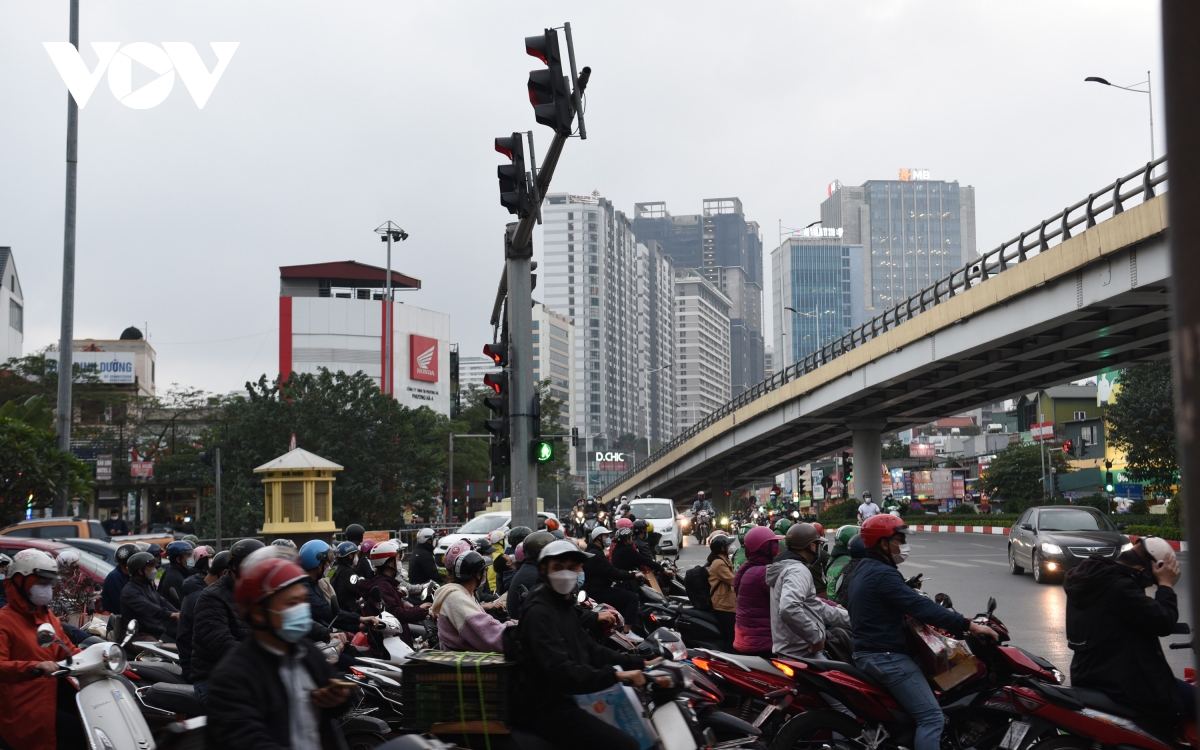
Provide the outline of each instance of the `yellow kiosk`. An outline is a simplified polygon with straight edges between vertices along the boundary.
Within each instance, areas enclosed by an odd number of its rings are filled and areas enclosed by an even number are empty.
[[[338,531],[332,519],[332,488],[335,472],[342,471],[344,467],[300,448],[297,448],[255,469],[255,473],[262,474],[265,504],[264,523],[260,533],[272,538],[290,538],[298,544],[313,538],[326,538]]]

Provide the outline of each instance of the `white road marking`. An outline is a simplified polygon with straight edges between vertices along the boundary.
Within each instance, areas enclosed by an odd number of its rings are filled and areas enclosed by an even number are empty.
[[[995,549],[995,545],[989,545],[977,543],[972,542],[971,545],[988,549]]]
[[[935,559],[931,561],[957,567],[970,568],[978,567],[972,564],[966,563],[961,563],[948,560],[940,559]]]
[[[901,564],[905,567],[909,567],[925,569],[935,569],[936,566],[910,562],[905,562]]]
[[[977,559],[973,559],[974,562],[977,562],[991,565],[995,565],[1003,567],[1007,567],[1009,563],[990,560]]]

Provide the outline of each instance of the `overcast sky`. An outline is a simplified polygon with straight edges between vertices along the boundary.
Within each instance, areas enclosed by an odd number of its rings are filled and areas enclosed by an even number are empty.
[[[80,116],[76,337],[116,338],[127,325],[147,325],[158,356],[158,381],[226,392],[277,368],[278,266],[347,259],[383,265],[383,246],[371,230],[391,218],[412,235],[396,254],[395,268],[423,279],[423,290],[400,299],[451,314],[452,340],[472,355],[490,338],[489,316],[502,263],[502,233],[509,216],[499,203],[492,138],[531,128],[543,154],[552,132],[535,124],[525,89],[527,72],[542,65],[523,51],[523,37],[572,21],[579,63],[593,67],[587,110],[588,140],[568,142],[551,190],[602,194],[628,213],[638,201],[665,200],[673,213],[699,213],[703,198],[737,196],[762,229],[769,296],[769,251],[778,244],[777,227],[815,221],[828,183],[894,178],[901,166],[976,187],[979,249],[991,248],[1150,159],[1147,97],[1082,82],[1091,74],[1122,84],[1162,78],[1158,3],[1145,0],[954,2],[740,2],[474,3],[83,0],[80,40],[89,70],[97,63],[90,42],[193,42],[209,69],[216,63],[209,41],[241,43],[202,111],[179,80],[161,106],[141,111],[122,105],[103,79]],[[67,40],[68,0],[0,0],[0,243],[12,246],[25,290],[25,352],[57,342],[61,291],[66,88],[41,43]],[[156,76],[134,63],[134,89]]]

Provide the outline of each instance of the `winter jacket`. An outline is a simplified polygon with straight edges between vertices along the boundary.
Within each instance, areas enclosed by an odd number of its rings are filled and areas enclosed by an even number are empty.
[[[18,589],[14,581],[9,577],[3,584],[9,604],[0,611],[0,704],[5,707],[0,713],[0,735],[8,745],[23,750],[56,750],[56,735],[55,731],[57,680],[33,676],[30,672],[39,662],[64,660],[68,654],[78,653],[79,649],[73,647],[57,617],[45,607],[33,607]],[[60,642],[66,646],[55,644],[48,648],[39,647],[36,640],[36,628],[45,622],[52,625]]]
[[[459,584],[454,583],[441,586],[436,593],[430,614],[437,618],[439,640],[444,650],[503,653],[502,634],[506,627],[516,626],[516,622],[501,623],[483,610],[472,594]]]
[[[588,637],[572,598],[557,594],[548,586],[540,583],[529,594],[517,632],[521,653],[518,676],[522,699],[519,703],[532,714],[577,707],[572,695],[599,692],[617,683],[614,665],[626,670],[639,669],[645,665],[641,657],[608,649]],[[536,715],[530,715],[522,723],[536,720]]]
[[[130,578],[129,574],[123,572],[118,568],[114,568],[106,577],[102,587],[101,602],[103,609],[111,614],[121,615],[120,600],[122,591]]]
[[[839,577],[851,559],[848,552],[844,552],[839,555],[836,548],[826,571],[826,595],[831,599],[836,599],[837,595]]]
[[[634,544],[622,544],[614,543],[611,547],[611,563],[614,568],[623,571],[639,571],[643,566],[650,567],[646,560]],[[649,561],[654,563],[654,568],[661,570],[661,565],[654,561]]]
[[[239,643],[251,635],[251,627],[237,616],[233,600],[234,577],[226,574],[202,592],[196,603],[193,617],[192,660],[191,668],[194,681],[207,680],[219,662]]]
[[[202,591],[208,584],[206,581],[207,574],[203,572],[197,572],[185,579],[182,585],[182,597],[185,598],[189,595],[198,591]]]
[[[593,555],[585,561],[583,568],[585,575],[585,589],[591,591],[610,588],[615,582],[633,580],[636,576],[632,569],[620,569],[604,555],[604,550],[598,545],[590,544],[587,551]]]
[[[795,659],[812,657],[814,646],[823,646],[828,627],[849,627],[849,617],[846,611],[828,604],[818,596],[816,586],[806,561],[791,550],[784,550],[766,570],[766,580],[771,589],[770,604],[773,649],[774,653]]]
[[[537,565],[530,562],[523,562],[518,567],[509,584],[509,591],[506,601],[506,608],[509,618],[515,620],[520,620],[522,615],[524,600],[539,581],[539,574]]]
[[[1066,575],[1063,587],[1067,597],[1066,632],[1069,647],[1074,651],[1070,672],[1072,686],[1102,690],[1118,703],[1134,707],[1150,715],[1169,715],[1178,713],[1174,675],[1164,656],[1159,638],[1171,634],[1178,620],[1178,604],[1174,588],[1159,585],[1151,598],[1143,589],[1150,581],[1138,571],[1107,559],[1089,558]]]
[[[736,597],[736,611],[734,649],[742,653],[761,653],[770,652],[773,646],[770,613],[770,588],[766,581],[766,567],[771,561],[773,552],[777,547],[777,542],[770,542],[748,557],[747,562],[740,567],[735,575],[734,586]]]
[[[177,608],[181,605],[185,595],[183,591],[183,583],[189,577],[190,571],[184,566],[173,562],[168,565],[158,581],[157,591],[166,601]],[[175,592],[174,596],[170,595],[173,590]]]
[[[906,585],[903,577],[896,567],[877,553],[870,552],[856,566],[850,597],[850,618],[855,651],[908,653],[904,616],[908,615],[919,622],[943,629],[956,636],[964,635],[970,624],[970,620],[954,611],[941,606]]]
[[[204,576],[201,575],[197,586],[196,576],[189,577],[184,583],[185,598],[180,609],[180,615],[177,628],[176,643],[181,668],[185,679],[191,682],[190,670],[193,635],[195,605],[201,593],[206,586]]]
[[[364,613],[368,615],[376,615],[385,610],[397,618],[401,624],[403,633],[401,637],[408,646],[413,646],[413,638],[408,627],[409,623],[419,623],[425,620],[428,614],[426,610],[411,605],[406,599],[407,589],[405,584],[384,574],[380,574],[369,580],[370,587],[379,589],[382,595],[382,607],[368,599],[364,605]]]
[[[734,591],[734,585],[735,574],[730,561],[725,557],[717,556],[709,566],[709,583],[711,599],[714,611],[736,612],[736,595]]]
[[[648,568],[656,573],[661,573],[664,569],[661,563],[655,559],[653,547],[646,538],[634,536],[633,545],[639,555],[640,564]]]
[[[136,618],[138,625],[138,632],[160,638],[167,632],[174,637],[176,630],[175,624],[170,616],[178,611],[176,607],[162,597],[148,581],[141,577],[133,577],[124,588],[121,595],[121,604],[123,620],[127,623]]]
[[[440,581],[442,576],[439,572],[433,553],[433,548],[431,544],[416,546],[409,562],[409,582],[415,584],[421,584],[431,581]]]
[[[347,564],[343,564],[339,561],[333,568],[331,580],[337,599],[339,607],[342,611],[359,613],[361,609],[360,599],[362,598],[367,582],[358,577],[357,571],[351,566]]]
[[[498,590],[497,573],[495,564],[498,557],[504,554],[502,546],[494,546],[490,553],[490,563],[487,569],[487,583],[489,591],[497,594],[502,593]]]
[[[351,633],[358,632],[360,625],[360,620],[358,614],[343,612],[335,609],[330,599],[323,592],[319,581],[307,575],[304,581],[308,595],[313,622],[313,627],[308,636],[309,640],[315,642],[325,642],[329,640],[331,630],[335,628]]]
[[[232,649],[213,672],[209,681],[206,695],[208,747],[224,750],[285,750],[291,747],[289,720],[290,701],[280,676],[280,665],[283,658],[266,650],[253,638],[248,638]],[[314,647],[302,641],[292,646],[292,657],[299,659],[318,689],[325,686],[338,675]],[[348,701],[340,706],[329,709],[318,709],[318,723],[321,735],[320,743],[323,748],[344,750],[346,744],[334,720],[350,705]]]

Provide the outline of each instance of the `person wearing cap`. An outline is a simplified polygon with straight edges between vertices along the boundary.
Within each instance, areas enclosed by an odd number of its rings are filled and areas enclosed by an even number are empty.
[[[1065,575],[1063,589],[1066,595],[1066,635],[1073,654],[1070,670],[1072,687],[1099,689],[1115,701],[1160,722],[1179,716],[1194,717],[1195,687],[1175,677],[1163,654],[1160,637],[1172,634],[1180,616],[1175,586],[1181,574],[1175,552],[1164,539],[1144,536],[1113,558],[1089,557]],[[1145,589],[1156,586],[1153,596],[1147,596]]]
[[[938,604],[909,587],[896,566],[908,558],[907,527],[899,517],[876,514],[863,523],[859,534],[867,552],[856,568],[849,595],[855,666],[888,689],[916,723],[914,750],[938,750],[943,730],[944,716],[925,674],[909,653],[906,637],[906,617],[941,629],[958,638],[968,632],[995,641],[998,637],[992,629]]]
[[[345,712],[350,690],[338,680],[336,671],[306,639],[313,623],[302,571],[293,552],[276,547],[262,547],[241,561],[233,596],[239,614],[249,624],[252,635],[232,648],[213,671],[208,688],[208,745],[226,750],[263,750],[271,748],[298,750],[315,750],[346,746],[335,718]]]
[[[640,571],[624,570],[614,566],[605,553],[610,532],[605,526],[597,526],[592,532],[587,551],[591,556],[587,558],[583,568],[586,577],[584,583],[590,597],[599,602],[610,605],[617,609],[625,620],[626,633],[638,619],[639,595],[625,588],[615,586],[614,583],[635,580],[643,582],[647,579]]]
[[[639,744],[633,737],[578,707],[572,696],[602,691],[624,680],[638,686],[645,684],[644,660],[636,654],[622,653],[603,647],[585,633],[575,602],[586,563],[604,555],[589,556],[568,540],[555,540],[542,548],[537,561],[539,582],[526,599],[517,633],[521,659],[518,669],[518,682],[523,699],[517,703],[515,724],[555,745],[561,745],[568,736],[572,746],[586,750],[638,750]]]
[[[408,582],[414,584],[423,584],[429,581],[440,581],[441,577],[434,555],[434,531],[430,528],[422,528],[417,532],[414,550],[409,562],[408,573]]]
[[[776,654],[790,659],[825,658],[824,652],[827,629],[849,627],[849,615],[845,610],[829,604],[818,596],[818,590],[809,567],[817,560],[824,541],[812,524],[798,523],[789,527],[785,539],[785,548],[766,569],[766,580],[771,589],[770,608],[773,650]]]

